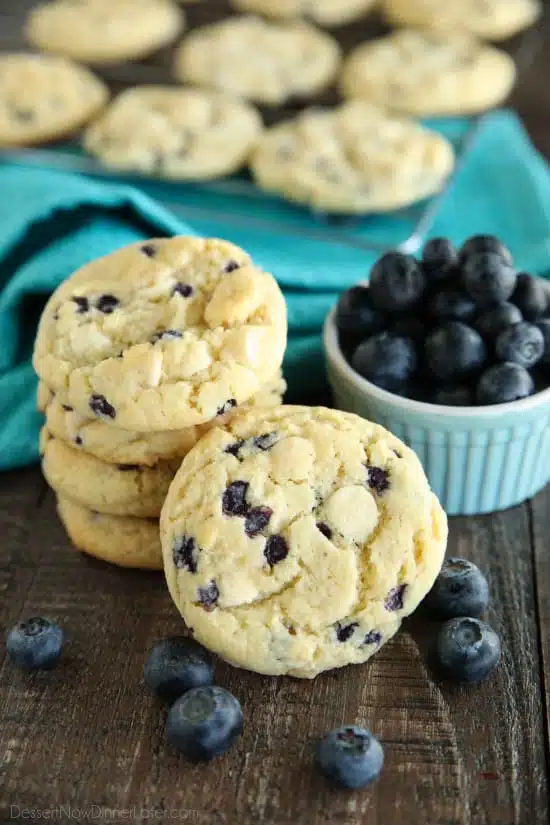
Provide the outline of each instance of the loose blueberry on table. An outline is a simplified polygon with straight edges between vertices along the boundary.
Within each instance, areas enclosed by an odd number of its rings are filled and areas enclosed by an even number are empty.
[[[420,259],[394,251],[382,256],[372,268],[369,284],[353,287],[341,296],[335,313],[340,346],[345,357],[356,372],[374,384],[395,394],[446,406],[495,405],[525,398],[550,385],[550,291],[542,279],[515,270],[511,253],[497,237],[480,235],[468,239],[458,251],[447,239],[437,238],[425,243]]]
[[[171,637],[156,643],[152,649],[144,665],[144,680],[150,689],[159,697],[170,701],[178,698],[187,691],[197,687],[211,685],[213,676],[212,661],[210,654],[200,645],[191,639],[184,637]]]
[[[212,686],[195,687],[188,691],[173,704],[168,715],[166,730],[166,736],[169,743],[193,761],[206,761],[224,753],[240,734],[243,726],[243,717],[240,704],[232,694],[223,688]]]
[[[487,609],[489,601],[489,589],[487,579],[476,565],[466,559],[451,557],[445,561],[432,589],[426,598],[425,602],[426,606],[433,615],[445,619],[460,617],[481,617]]]
[[[383,749],[380,743],[370,731],[356,726],[347,726],[329,732],[316,746],[315,755],[316,764],[324,776],[340,787],[355,789],[365,787],[378,777],[383,767],[384,756]]]
[[[438,635],[436,650],[436,658],[437,664],[445,676],[456,681],[470,683],[477,683],[487,678],[500,661],[501,653],[501,646],[499,636],[488,624],[476,618],[464,617],[456,617],[444,623]]]
[[[50,669],[56,666],[62,651],[64,636],[62,629],[54,622],[48,619],[40,617],[33,617],[17,623],[9,632],[7,636],[7,650],[9,657],[14,664],[27,670]]]

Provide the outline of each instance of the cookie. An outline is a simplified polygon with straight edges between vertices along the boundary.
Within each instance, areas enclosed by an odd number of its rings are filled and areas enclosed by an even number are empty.
[[[136,243],[86,265],[58,287],[49,300],[41,317],[32,360],[37,374],[52,390],[62,392],[65,402],[82,415],[137,432],[163,431],[191,426],[211,420],[247,400],[274,377],[281,365],[286,343],[286,309],[284,299],[275,279],[255,266],[247,254],[237,246],[221,240],[179,237]]]
[[[373,103],[417,116],[440,116],[479,113],[504,101],[513,87],[516,73],[514,62],[508,54],[463,34],[402,29],[384,37],[367,42],[352,52],[345,62],[341,76],[341,90],[344,96],[365,99]]]
[[[89,510],[66,496],[58,496],[57,501],[58,514],[72,542],[77,549],[97,558],[122,567],[155,570],[162,570],[162,556],[160,542],[158,520],[107,515]]]
[[[335,39],[304,22],[273,23],[249,16],[233,18],[197,29],[186,37],[176,55],[175,72],[178,79],[202,86],[216,87],[245,98],[269,105],[279,105],[292,98],[301,98],[315,95],[330,85],[334,78],[340,63],[340,49]]]
[[[60,394],[52,394],[42,382],[39,387],[38,400],[39,409],[46,413],[46,426],[53,436],[69,444],[74,448],[88,453],[108,463],[153,466],[160,461],[183,458],[213,424],[221,425],[233,415],[233,411],[204,424],[177,430],[145,434],[110,426],[99,420],[84,418],[64,402]],[[286,383],[280,374],[246,402],[244,406],[270,407],[280,405],[286,388]]]
[[[142,58],[158,50],[173,41],[183,28],[185,20],[183,10],[171,0],[54,0],[50,0],[33,9],[27,18],[25,34],[29,42],[43,51],[61,54],[89,64],[106,64]]]
[[[37,144],[69,136],[78,130],[106,104],[108,97],[107,87],[88,70],[60,57],[22,53],[0,54],[0,146],[16,146]]]
[[[443,559],[447,534],[446,516],[429,486],[417,456],[384,428],[353,415],[330,409],[282,406],[268,411],[253,410],[233,418],[226,430],[212,429],[185,458],[170,488],[161,516],[161,538],[166,576],[171,596],[196,639],[235,665],[266,674],[311,678],[324,670],[366,660],[398,630],[401,619],[413,611],[432,586]]]
[[[321,26],[329,27],[344,25],[363,16],[374,7],[377,0],[231,0],[231,5],[238,11],[249,13],[256,13],[271,18],[291,19],[298,17],[305,17],[309,18]]]
[[[125,464],[109,464],[87,453],[73,448],[61,440],[52,437],[44,428],[41,435],[42,470],[47,482],[58,494],[69,497],[88,509],[111,515],[145,518],[154,518],[159,516],[168,488],[180,464],[179,460],[159,462],[153,467]]]
[[[87,130],[84,136],[84,147],[106,167],[124,171],[137,171],[173,180],[197,180],[214,178],[234,172],[242,166],[262,129],[262,122],[259,114],[251,105],[215,91],[147,86],[130,89],[122,93],[98,119]]]
[[[406,25],[431,28],[453,32],[463,31],[479,37],[491,40],[502,40],[510,37],[533,24],[542,14],[542,6],[539,0],[480,0],[426,0],[382,0],[382,10],[389,21],[400,26]]]
[[[265,133],[251,157],[250,166],[257,185],[266,191],[278,193],[289,200],[324,212],[349,213],[383,212],[408,205],[440,190],[454,165],[454,155],[451,145],[444,137],[410,120],[394,117],[364,101],[355,101],[330,110],[314,109],[307,110],[295,119],[276,126]]]

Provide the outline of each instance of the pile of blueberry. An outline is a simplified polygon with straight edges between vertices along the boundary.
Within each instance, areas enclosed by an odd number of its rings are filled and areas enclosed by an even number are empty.
[[[550,291],[542,279],[515,270],[510,252],[496,237],[479,235],[469,238],[458,251],[446,238],[436,238],[425,244],[420,260],[398,252],[387,253],[372,268],[368,286],[355,286],[342,295],[337,307],[336,320],[342,351],[355,371],[378,386],[399,395],[446,406],[492,405],[522,399],[550,385]]]
[[[213,685],[212,656],[200,645],[187,637],[172,637],[156,643],[144,663],[144,681],[155,695],[170,703],[166,727],[166,738],[169,744],[193,761],[206,761],[224,753],[239,736],[243,727],[243,715],[239,701],[226,689]],[[438,634],[435,654],[437,666],[445,676],[456,681],[474,683],[484,680],[500,661],[500,640],[491,627],[478,618],[487,610],[489,595],[487,580],[475,565],[463,559],[451,558],[446,561],[425,603],[433,617],[446,620]],[[315,751],[315,763],[320,772],[339,787],[361,788],[378,778],[383,766],[384,752],[379,740],[367,729],[352,725],[332,730],[318,742]],[[49,669],[56,665],[62,652],[64,636],[60,627],[50,619],[32,618],[18,623],[7,635],[7,651],[13,663],[28,670]]]

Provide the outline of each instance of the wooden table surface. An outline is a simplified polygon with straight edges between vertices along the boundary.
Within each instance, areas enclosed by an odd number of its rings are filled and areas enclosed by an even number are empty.
[[[156,640],[182,630],[160,575],[121,571],[74,552],[56,518],[54,500],[36,467],[0,476],[0,621],[2,633],[24,615],[46,615],[61,621],[69,641],[60,668],[50,673],[25,675],[7,663],[3,646],[0,671],[0,821],[111,822],[191,822],[206,825],[540,825],[548,821],[549,700],[550,694],[550,488],[529,503],[494,516],[451,519],[450,553],[472,559],[488,574],[493,600],[488,619],[502,636],[503,658],[498,670],[485,684],[465,688],[434,679],[425,659],[436,628],[416,618],[369,663],[322,675],[313,681],[263,677],[216,664],[216,681],[236,694],[244,708],[245,726],[242,738],[226,755],[207,765],[194,766],[178,757],[164,742],[166,708],[150,696],[141,681],[144,654]],[[383,741],[387,760],[380,782],[365,792],[335,792],[312,769],[312,744],[325,731],[344,722],[369,726]],[[550,158],[550,41],[520,82],[514,100],[540,150]],[[4,45],[12,36],[0,25]]]

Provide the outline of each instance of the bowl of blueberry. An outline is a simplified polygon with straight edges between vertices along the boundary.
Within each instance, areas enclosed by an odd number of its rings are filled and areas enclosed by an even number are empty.
[[[347,290],[325,320],[324,339],[328,375],[337,406],[383,424],[418,453],[435,492],[449,514],[477,514],[506,509],[536,494],[550,479],[550,283],[529,273],[518,272],[508,249],[497,237],[480,235],[468,239],[458,250],[446,238],[428,240],[418,258],[399,252],[388,252],[373,265],[369,280]]]

